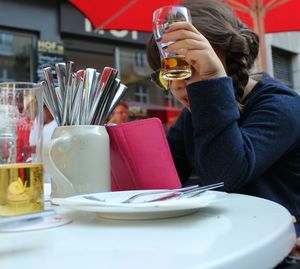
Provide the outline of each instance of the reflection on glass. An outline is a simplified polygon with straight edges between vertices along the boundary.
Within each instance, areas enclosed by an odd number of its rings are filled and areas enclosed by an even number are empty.
[[[160,89],[151,82],[151,75],[152,71],[148,64],[145,51],[134,49],[123,48],[119,50],[120,73],[122,82],[129,87],[124,98],[129,106],[129,120],[133,120],[151,117],[159,117],[167,130],[174,122],[182,109],[181,104],[175,100],[170,91],[165,91]]]
[[[13,33],[0,32],[0,82],[19,81],[31,81],[32,68],[33,54],[33,37],[30,36],[20,35]]]

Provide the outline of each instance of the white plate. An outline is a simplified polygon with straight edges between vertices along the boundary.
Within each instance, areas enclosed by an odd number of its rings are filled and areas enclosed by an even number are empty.
[[[198,196],[192,198],[172,199],[163,201],[147,203],[136,203],[126,204],[120,203],[135,194],[143,192],[144,191],[138,190],[136,191],[124,191],[89,194],[102,200],[101,202],[88,200],[84,198],[85,195],[74,196],[66,198],[55,198],[51,199],[52,203],[74,210],[96,212],[103,218],[116,219],[155,219],[181,216],[193,213],[204,207],[206,207],[219,200],[225,198],[226,194],[225,192],[209,191],[202,193]],[[148,198],[151,198],[149,194]]]

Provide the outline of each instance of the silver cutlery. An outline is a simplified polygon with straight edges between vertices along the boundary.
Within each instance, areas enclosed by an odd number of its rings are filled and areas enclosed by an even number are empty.
[[[49,110],[59,126],[70,125],[105,125],[107,118],[116,104],[124,94],[127,88],[117,77],[118,71],[111,67],[104,67],[102,74],[91,68],[87,68],[83,70],[74,71],[74,62],[70,61],[66,63],[56,63],[55,68],[58,85],[55,85],[52,72],[55,76],[55,72],[49,67],[43,69],[45,81],[43,81],[44,95],[45,102]]]
[[[115,79],[113,82],[113,86],[112,84],[111,89],[107,97],[106,102],[105,102],[103,107],[102,112],[99,123],[100,125],[104,125],[106,122],[107,118],[107,114],[109,110],[109,108],[113,100],[114,96],[115,96],[120,85],[120,79],[116,78]]]
[[[55,113],[53,114],[52,114],[58,125],[61,125],[61,116],[58,101],[59,103],[55,88],[52,72],[51,67],[48,67],[43,69],[44,74],[48,88],[50,94],[45,96],[45,98],[49,98],[50,95],[50,98],[52,98],[45,103],[51,104],[52,102],[53,106],[52,112],[54,109]],[[51,112],[50,107],[48,107],[50,112]]]
[[[92,120],[92,124],[99,125],[104,115],[104,112],[106,108],[110,94],[111,91],[113,91],[113,87],[115,87],[115,80],[117,77],[118,72],[115,68],[105,67],[103,72],[104,76],[104,82],[102,86],[101,95],[96,105],[97,108],[94,115],[93,116]]]
[[[160,190],[154,191],[146,191],[136,194],[121,202],[123,204],[128,204],[132,203],[137,204],[153,202],[162,201],[173,199],[178,198],[176,199],[183,198],[190,198],[208,190],[219,188],[223,186],[224,186],[224,182],[219,182],[219,183],[203,186],[196,185],[192,186],[175,189]],[[94,201],[103,202],[103,200],[93,195],[84,195],[83,198]],[[135,202],[136,200],[137,199],[149,195],[159,195],[158,197],[149,199],[150,200],[144,200],[139,202]]]
[[[184,192],[196,189],[200,186],[198,185],[195,185],[191,186],[175,189],[160,190],[154,191],[147,191],[140,193],[134,195],[123,201],[122,203],[131,203],[138,198],[149,195],[164,194],[163,197],[171,195],[169,194],[178,193],[176,192],[184,193]]]
[[[224,186],[224,183],[222,182],[214,184],[200,187],[199,187],[189,190],[173,192],[169,194],[167,194],[158,198],[150,199],[152,200],[143,201],[143,203],[147,202],[154,202],[168,200],[178,198],[176,199],[185,198],[189,198],[194,197],[206,191],[213,189],[219,188]]]
[[[109,109],[107,113],[107,120],[108,118],[112,112],[119,102],[125,93],[127,89],[127,86],[123,84],[120,84],[112,101],[110,105]]]
[[[64,104],[66,92],[67,71],[66,63],[56,63],[55,65],[57,78],[58,82],[58,87],[56,87],[56,91],[59,101],[60,107],[59,105],[60,110],[61,120],[61,125],[65,125],[65,115],[64,110],[66,110]]]
[[[136,194],[121,202],[122,203],[130,203],[136,199],[143,196],[157,194],[164,194],[168,193],[169,195],[170,191],[172,193],[180,191],[182,192],[195,189],[199,187],[199,185],[192,185],[194,186],[182,187],[184,188],[170,189],[146,191]],[[83,198],[94,201],[103,202],[103,200],[93,195],[84,195]]]

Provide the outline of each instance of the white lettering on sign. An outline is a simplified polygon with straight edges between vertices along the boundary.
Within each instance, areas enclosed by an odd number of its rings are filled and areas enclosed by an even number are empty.
[[[115,30],[111,30],[110,32],[113,36],[121,38],[123,38],[127,36],[129,31],[125,30],[119,31]]]
[[[89,20],[85,18],[84,21],[84,26],[85,32],[92,32],[92,26]]]
[[[133,40],[137,40],[138,38],[138,33],[137,31],[119,30],[121,31],[115,30],[112,30],[108,31],[111,35],[117,38],[122,38],[129,37]],[[93,29],[92,25],[88,19],[86,17],[84,20],[84,31],[88,33],[95,32],[101,35],[102,35],[106,32],[103,30],[101,30],[97,31]]]
[[[64,49],[63,44],[60,44],[56,42],[42,40],[38,40],[38,51],[40,52],[44,52],[52,54],[56,54],[63,55],[64,53]]]

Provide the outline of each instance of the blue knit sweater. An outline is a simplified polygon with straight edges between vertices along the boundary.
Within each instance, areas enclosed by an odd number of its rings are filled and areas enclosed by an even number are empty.
[[[223,181],[225,184],[224,191],[233,192],[257,196],[275,201],[286,207],[297,219],[296,228],[299,237],[300,234],[300,97],[297,93],[265,74],[250,93],[243,101],[243,110],[241,115],[236,105],[232,81],[230,77],[208,80],[194,83],[188,86],[188,94],[191,112],[186,109],[183,110],[175,124],[169,131],[167,136],[172,154],[179,175],[183,184],[194,170],[204,184],[208,184]]]

